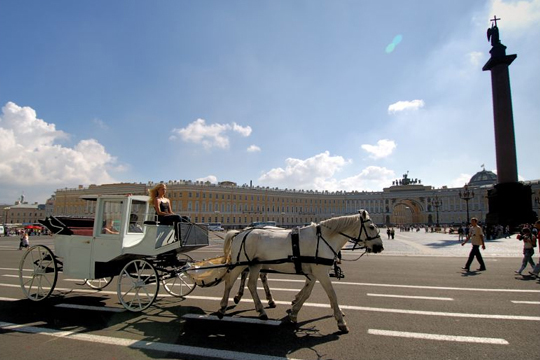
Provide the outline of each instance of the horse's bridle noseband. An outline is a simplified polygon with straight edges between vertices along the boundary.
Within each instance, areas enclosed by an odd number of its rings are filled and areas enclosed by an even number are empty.
[[[370,219],[366,219],[360,214],[359,216],[361,224],[358,236],[355,238],[349,235],[342,232],[337,232],[341,235],[349,239],[350,242],[354,243],[353,250],[357,249],[361,249],[366,247],[365,242],[373,240],[380,238],[380,231],[377,231],[377,236],[369,236],[365,223],[369,223]],[[365,232],[366,239],[362,241],[361,236]],[[318,231],[318,236],[322,237],[319,229]],[[358,246],[360,242],[364,245]]]
[[[370,221],[370,219],[364,219],[361,214],[360,216],[361,226],[357,238],[352,237],[344,233],[340,232],[338,233],[341,235],[349,239],[349,241],[353,242],[354,243],[353,250],[356,248],[359,243],[363,243],[363,246],[362,246],[358,248],[362,248],[366,247],[365,243],[368,241],[374,240],[380,237],[380,231],[377,231],[377,235],[373,237],[368,234],[366,225],[364,224]],[[366,237],[364,241],[361,238],[363,232],[364,232]]]

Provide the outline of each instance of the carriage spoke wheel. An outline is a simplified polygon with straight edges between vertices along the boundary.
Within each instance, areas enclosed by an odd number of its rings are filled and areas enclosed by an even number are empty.
[[[183,269],[189,268],[194,261],[189,255],[180,253],[176,255],[177,261],[177,265],[174,270],[164,274],[162,277],[162,283],[166,291],[171,295],[177,297],[184,297],[191,293],[195,289],[196,285],[194,281],[191,278]]]
[[[159,290],[159,277],[157,272],[153,265],[144,259],[139,259],[131,261],[125,265],[119,275],[117,291],[118,297],[123,306],[129,311],[138,312],[145,310],[155,301]]]
[[[58,276],[58,266],[54,256],[51,250],[45,246],[41,245],[37,245],[29,248],[24,254],[19,265],[19,278],[21,287],[24,294],[27,298],[33,301],[40,301],[45,299],[50,296],[56,284]]]
[[[87,279],[85,280],[85,284],[89,286],[90,288],[98,290],[102,290],[103,289],[111,283],[113,279],[113,277],[104,277],[106,278],[92,279]]]
[[[196,284],[188,274],[184,271],[179,271],[175,270],[171,273],[165,274],[162,278],[162,282],[165,289],[170,295],[177,297],[184,297],[190,294],[195,288]]]

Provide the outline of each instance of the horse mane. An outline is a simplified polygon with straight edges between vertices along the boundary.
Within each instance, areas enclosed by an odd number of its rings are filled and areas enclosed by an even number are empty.
[[[321,221],[320,225],[330,230],[332,234],[342,232],[347,230],[350,228],[354,228],[354,229],[358,228],[358,223],[360,220],[360,214],[355,214],[353,215],[349,215],[338,217],[333,218]]]
[[[241,232],[237,230],[231,230],[226,233],[226,235],[224,243],[224,255],[225,263],[228,263],[227,264],[231,262],[231,258],[232,240]]]

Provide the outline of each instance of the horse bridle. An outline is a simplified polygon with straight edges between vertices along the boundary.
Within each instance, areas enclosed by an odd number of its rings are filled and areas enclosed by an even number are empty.
[[[342,232],[337,232],[341,235],[349,239],[349,241],[354,243],[353,249],[352,250],[365,248],[366,247],[365,243],[368,241],[374,240],[380,237],[380,231],[377,231],[377,232],[376,236],[369,236],[366,225],[364,224],[370,222],[370,219],[364,219],[362,215],[360,213],[359,218],[360,216],[361,225],[360,227],[358,236],[355,238],[349,235]],[[361,239],[362,233],[365,233],[366,237],[365,241]],[[360,244],[358,243],[363,243],[363,246],[356,246]],[[330,229],[332,229],[331,228],[325,225],[321,224],[322,225]]]

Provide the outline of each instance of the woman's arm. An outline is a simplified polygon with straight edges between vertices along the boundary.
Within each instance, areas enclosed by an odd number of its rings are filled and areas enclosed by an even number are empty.
[[[160,205],[160,201],[157,197],[155,200],[154,198],[154,208],[156,212],[157,215],[165,215],[165,213],[161,211]]]

